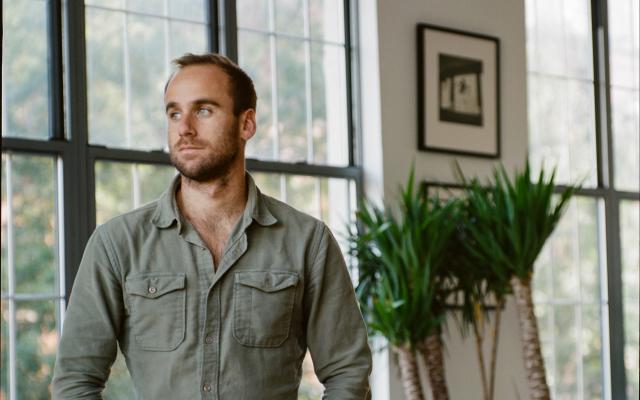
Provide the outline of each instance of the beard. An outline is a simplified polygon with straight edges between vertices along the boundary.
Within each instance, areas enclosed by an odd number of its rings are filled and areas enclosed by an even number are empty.
[[[170,155],[171,162],[180,173],[183,176],[197,182],[206,182],[225,177],[229,172],[239,156],[240,152],[240,145],[238,139],[238,122],[236,119],[231,127],[223,132],[222,139],[212,151],[210,145],[205,144],[207,152],[203,151],[199,159],[185,160],[180,158],[178,148],[183,145],[197,145],[203,147],[201,143],[187,139],[181,139],[171,148]]]

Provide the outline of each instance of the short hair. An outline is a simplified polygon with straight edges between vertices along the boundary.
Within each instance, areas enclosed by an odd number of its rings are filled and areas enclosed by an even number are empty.
[[[220,68],[229,78],[231,85],[231,95],[234,104],[233,111],[236,116],[248,109],[256,110],[257,100],[257,96],[253,82],[249,75],[230,59],[220,54],[214,53],[195,54],[189,53],[185,53],[184,55],[171,61],[179,70],[188,66],[199,65],[211,65]],[[165,93],[171,80],[175,74],[175,72],[168,80],[165,86]]]

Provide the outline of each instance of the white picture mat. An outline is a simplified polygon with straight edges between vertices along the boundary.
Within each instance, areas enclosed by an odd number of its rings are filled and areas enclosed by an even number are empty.
[[[425,143],[428,147],[493,154],[497,153],[498,141],[497,133],[496,52],[496,43],[484,39],[433,30],[425,29],[423,33],[424,75],[424,94],[425,98],[423,111],[425,120]],[[439,120],[439,57],[440,53],[478,60],[483,63],[483,70],[481,78],[483,126],[475,126]]]

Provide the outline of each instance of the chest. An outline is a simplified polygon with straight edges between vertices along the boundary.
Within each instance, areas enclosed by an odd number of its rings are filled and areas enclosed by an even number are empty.
[[[205,244],[211,253],[214,260],[214,266],[217,270],[217,266],[222,257],[226,245],[232,232],[233,226],[232,224],[224,223],[220,223],[213,226],[206,226],[202,224],[194,224],[194,227]]]

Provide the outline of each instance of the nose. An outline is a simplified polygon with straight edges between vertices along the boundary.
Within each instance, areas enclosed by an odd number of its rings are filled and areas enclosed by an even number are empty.
[[[194,135],[195,131],[192,122],[192,118],[190,114],[186,114],[179,120],[178,125],[177,127],[179,136],[185,136]]]

